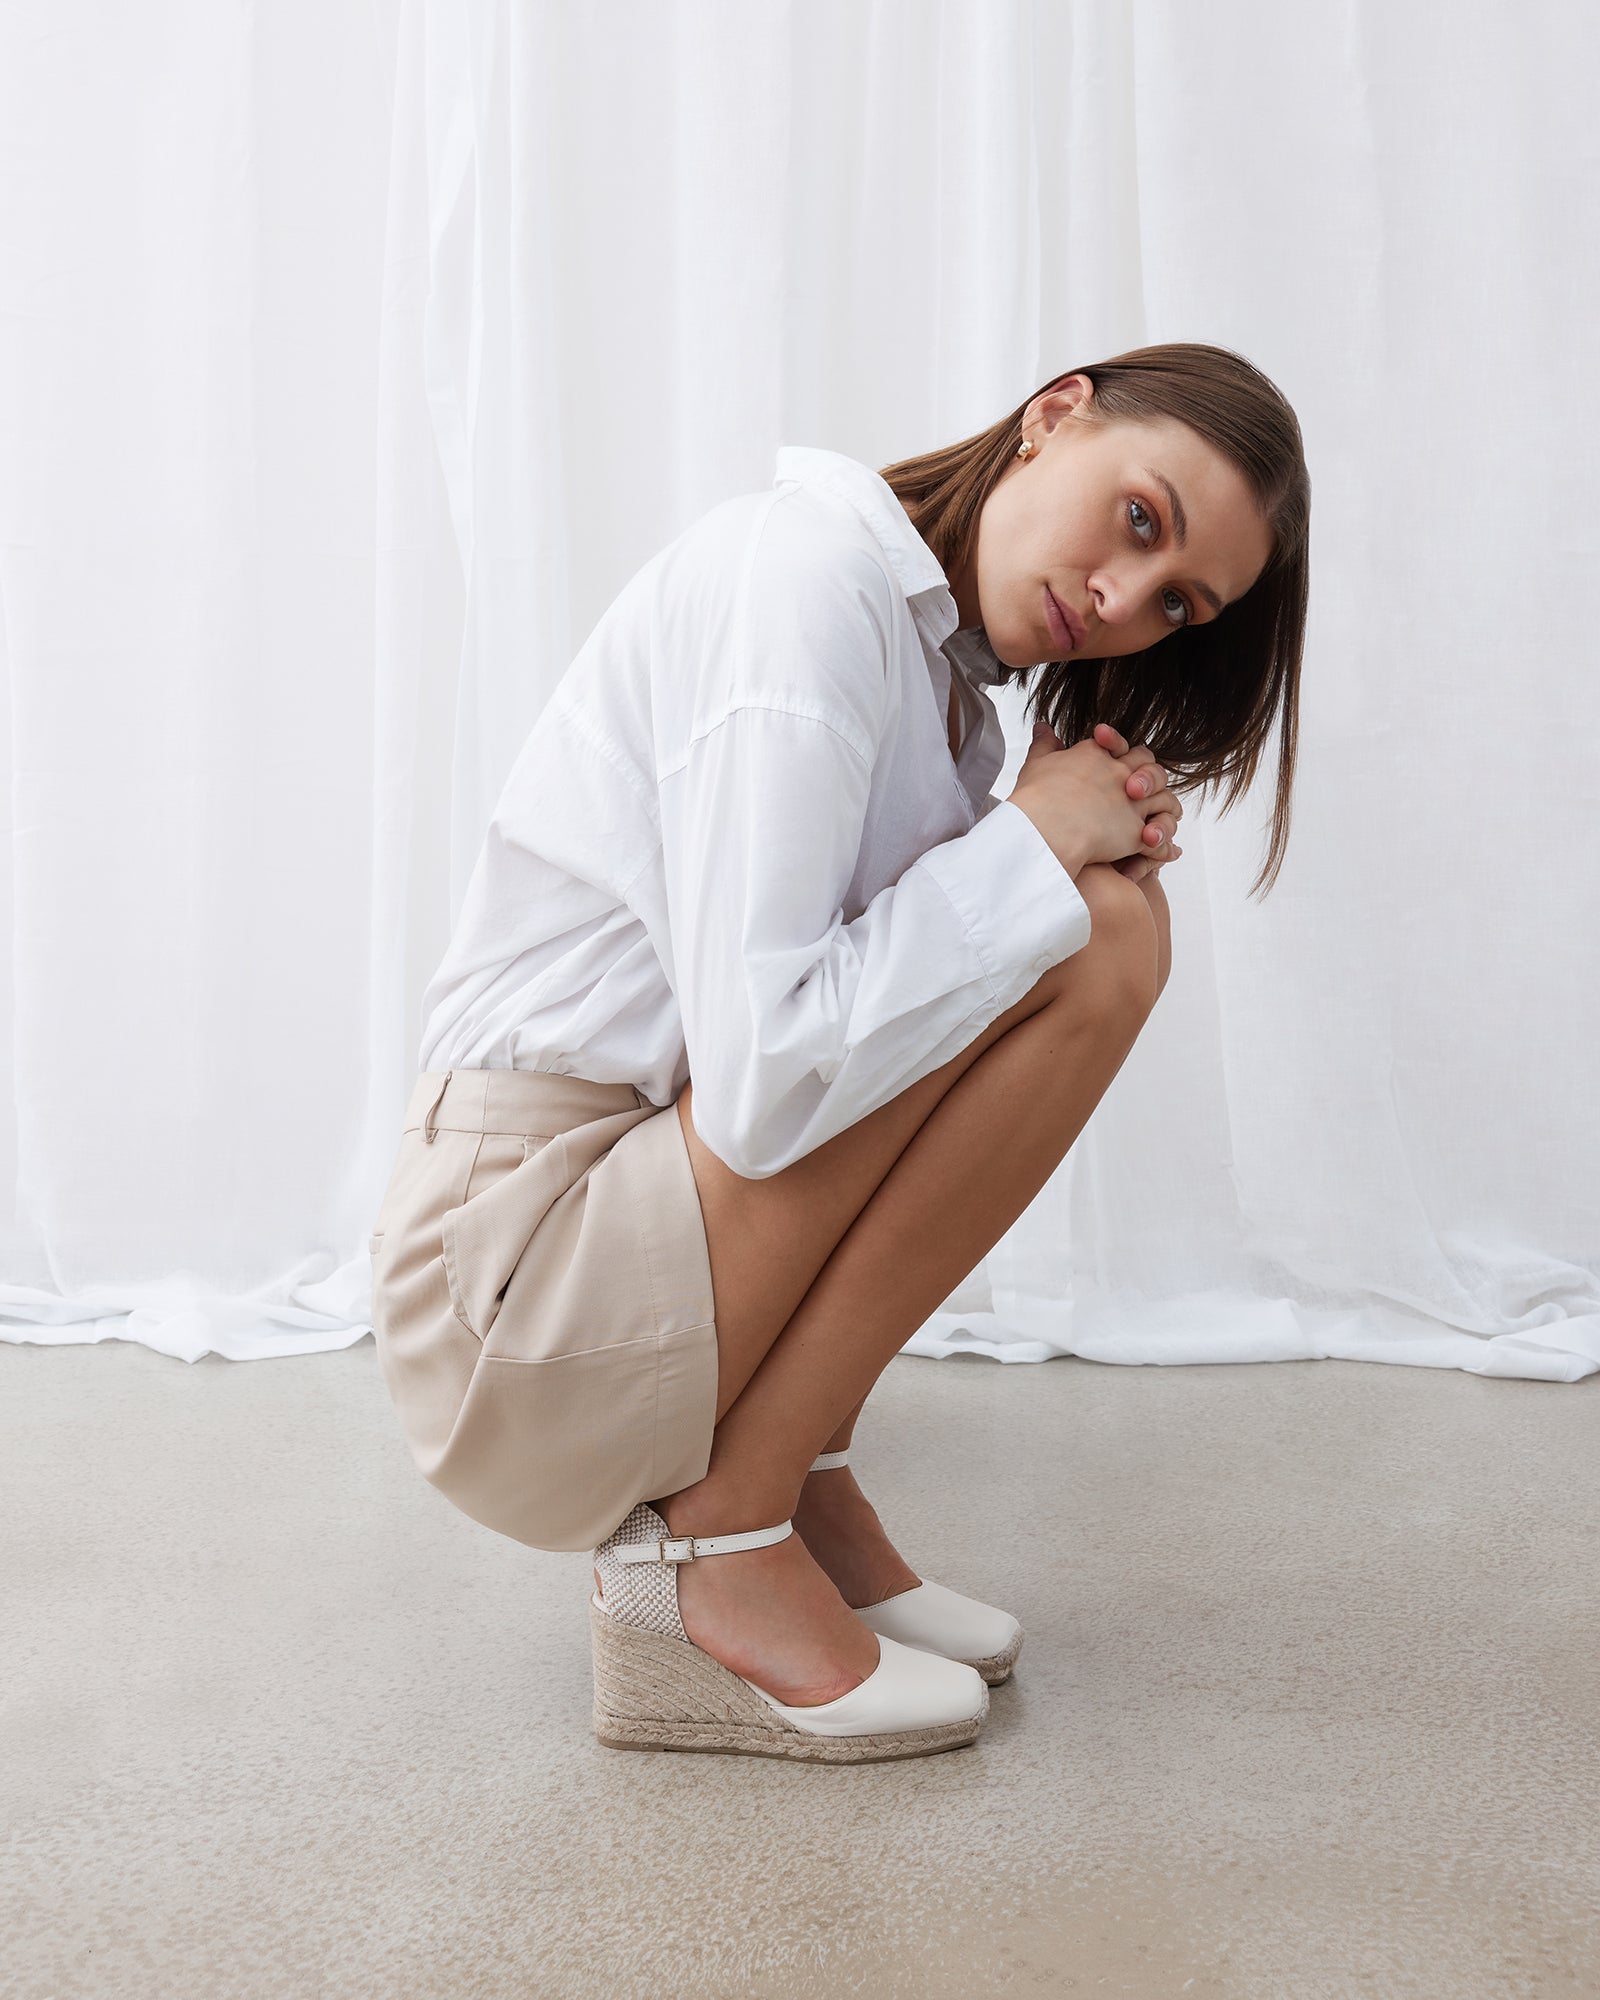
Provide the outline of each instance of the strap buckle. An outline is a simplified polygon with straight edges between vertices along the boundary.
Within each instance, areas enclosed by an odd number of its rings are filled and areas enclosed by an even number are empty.
[[[679,1537],[657,1538],[657,1563],[677,1563],[695,1560],[694,1537]],[[670,1554],[667,1552],[670,1547],[676,1552]]]

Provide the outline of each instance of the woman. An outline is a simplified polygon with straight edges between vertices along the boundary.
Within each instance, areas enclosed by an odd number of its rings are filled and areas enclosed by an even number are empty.
[[[403,1427],[423,1473],[477,1521],[543,1549],[592,1548],[596,1735],[614,1746],[743,1751],[836,1762],[925,1753],[972,1741],[1021,1644],[1018,1620],[908,1568],[846,1465],[855,1419],[886,1363],[1016,1220],[1060,1162],[1131,1048],[1167,977],[1170,933],[1158,870],[1177,854],[1178,790],[1213,781],[1240,796],[1280,722],[1269,880],[1286,841],[1306,600],[1309,485],[1295,416],[1271,382],[1226,349],[1173,343],[1060,376],[986,433],[879,473],[839,453],[786,447],[772,488],[715,506],[630,579],[557,686],[507,778],[445,959],[427,990],[419,1076],[373,1241],[375,1339]],[[985,685],[1033,670],[1034,740],[1008,800],[989,797],[1005,746]]]

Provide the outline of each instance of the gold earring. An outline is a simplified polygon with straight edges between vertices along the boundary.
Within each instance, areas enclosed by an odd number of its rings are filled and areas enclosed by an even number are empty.
[[[1029,440],[1024,439],[1019,445],[1016,455],[1025,460],[1038,448]]]

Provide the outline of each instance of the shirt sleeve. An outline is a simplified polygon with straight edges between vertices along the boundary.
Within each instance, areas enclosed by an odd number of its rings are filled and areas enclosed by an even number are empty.
[[[686,763],[661,781],[662,837],[674,980],[685,1034],[697,1131],[711,1150],[742,1178],[763,1179],[782,1171],[946,1062],[1024,995],[1047,968],[1089,942],[1089,908],[1031,819],[1010,801],[999,801],[967,833],[927,850],[848,923],[842,913],[862,839],[872,767],[856,740],[801,699],[791,708],[768,702],[741,702],[691,743]]]

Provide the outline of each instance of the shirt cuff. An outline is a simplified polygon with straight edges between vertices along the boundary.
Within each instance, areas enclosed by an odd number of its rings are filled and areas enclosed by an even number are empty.
[[[1072,879],[1029,816],[1009,800],[1002,800],[964,835],[924,852],[921,861],[957,910],[987,975],[1001,996],[1001,1011],[1013,1004],[1048,969],[1090,941],[1091,912]]]

